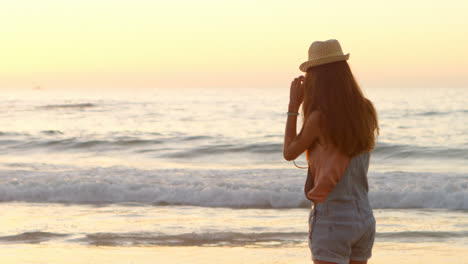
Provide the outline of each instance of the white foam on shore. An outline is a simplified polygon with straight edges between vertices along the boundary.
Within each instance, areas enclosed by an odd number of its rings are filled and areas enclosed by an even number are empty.
[[[287,169],[217,170],[187,169],[143,170],[114,166],[105,168],[81,169],[58,171],[22,171],[0,170],[0,201],[50,202],[88,204],[133,202],[156,205],[192,205],[210,207],[250,208],[310,208],[310,202],[304,197],[303,188],[306,175],[303,170]],[[444,208],[456,210],[468,210],[468,174],[395,172],[375,173],[370,172],[369,179],[370,190],[369,197],[373,208]]]

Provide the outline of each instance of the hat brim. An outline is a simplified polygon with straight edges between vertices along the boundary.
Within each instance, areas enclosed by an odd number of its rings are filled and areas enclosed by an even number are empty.
[[[350,54],[349,53],[345,55],[330,56],[319,58],[312,60],[307,61],[303,63],[299,66],[299,69],[304,72],[308,72],[306,71],[311,67],[312,67],[329,63],[341,61],[345,61],[349,59]]]

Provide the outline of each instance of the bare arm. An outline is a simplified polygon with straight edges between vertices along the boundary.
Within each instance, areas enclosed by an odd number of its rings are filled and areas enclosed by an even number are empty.
[[[306,122],[302,129],[301,133],[296,134],[296,121],[297,117],[293,116],[294,117],[289,116],[286,125],[283,149],[283,154],[285,159],[289,161],[297,158],[316,141],[319,135],[319,130],[318,126],[319,120],[319,112],[312,112],[308,118],[305,122]]]
[[[318,125],[319,121],[319,112],[313,112],[307,119],[302,129],[301,133],[297,134],[297,115],[288,115],[286,125],[284,138],[283,153],[284,158],[289,161],[295,159],[302,154],[305,150],[309,148],[318,137],[319,133]],[[288,112],[297,112],[303,100],[303,84],[302,86],[303,76],[300,76],[293,81],[291,85],[290,100]]]

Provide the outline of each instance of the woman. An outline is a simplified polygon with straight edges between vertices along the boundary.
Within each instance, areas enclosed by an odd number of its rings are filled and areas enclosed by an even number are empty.
[[[314,41],[309,49],[309,60],[300,65],[301,71],[305,72],[305,76],[300,76],[291,83],[290,98],[284,141],[283,155],[286,160],[294,160],[305,151],[309,167],[304,190],[306,196],[313,204],[309,217],[309,233],[308,240],[314,264],[331,263],[350,263],[357,264],[365,263],[370,258],[375,236],[375,220],[368,198],[368,190],[367,173],[371,152],[374,147],[379,130],[376,111],[372,103],[364,97],[347,63],[349,53],[344,55],[338,40]],[[299,107],[302,103],[303,123],[300,133],[296,135],[296,125]]]

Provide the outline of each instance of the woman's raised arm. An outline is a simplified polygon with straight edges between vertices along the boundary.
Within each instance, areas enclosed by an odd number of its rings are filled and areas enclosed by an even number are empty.
[[[311,146],[318,137],[320,132],[318,124],[319,124],[319,111],[315,111],[310,113],[302,128],[302,130],[298,135],[296,130],[297,122],[297,115],[288,115],[286,125],[284,138],[283,153],[284,158],[289,161],[295,159]],[[297,113],[302,102],[304,94],[303,87],[303,76],[300,76],[292,81],[290,92],[290,99],[288,112],[293,113]]]

